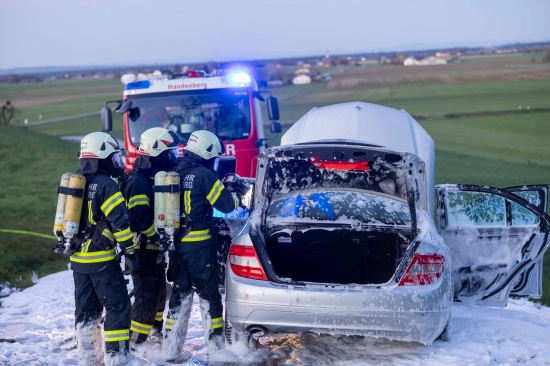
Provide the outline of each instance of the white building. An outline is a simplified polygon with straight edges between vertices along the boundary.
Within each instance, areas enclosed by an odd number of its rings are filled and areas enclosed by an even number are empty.
[[[426,58],[419,60],[415,60],[417,59],[411,56],[405,59],[403,63],[404,66],[425,65],[434,65],[447,64],[447,60],[443,58],[434,56],[430,56]]]
[[[433,56],[429,56],[429,57],[423,59],[419,61],[418,60],[418,65],[436,65],[447,64],[447,60],[445,60],[445,59]]]
[[[409,57],[407,57],[403,62],[404,66],[409,66],[418,65],[418,60],[415,58],[411,56]]]
[[[305,74],[299,74],[292,79],[292,83],[295,85],[299,85],[310,84],[312,80],[310,76]]]

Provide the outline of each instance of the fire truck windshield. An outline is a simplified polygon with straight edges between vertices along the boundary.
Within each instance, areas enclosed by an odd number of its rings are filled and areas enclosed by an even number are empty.
[[[193,131],[205,129],[215,133],[221,140],[228,141],[246,139],[251,135],[251,112],[248,92],[246,88],[232,88],[230,89],[220,89],[198,90],[130,96],[132,107],[128,112],[128,125],[131,142],[138,146],[141,133],[152,127],[163,127],[174,131],[185,143]]]

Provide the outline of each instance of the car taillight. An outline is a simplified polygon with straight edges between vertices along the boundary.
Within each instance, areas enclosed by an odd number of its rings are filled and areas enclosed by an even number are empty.
[[[314,156],[310,158],[311,163],[318,169],[336,170],[349,171],[368,171],[369,169],[368,161],[357,161],[353,162],[346,160],[347,161],[335,160],[321,160],[318,156]]]
[[[413,258],[404,275],[397,286],[407,286],[428,285],[436,282],[441,276],[444,269],[445,257],[438,254],[422,254],[416,253]]]
[[[264,280],[268,280],[259,260],[255,250],[253,246],[246,246],[237,244],[233,244],[230,248],[229,255],[229,261],[231,269],[237,276],[254,279]]]

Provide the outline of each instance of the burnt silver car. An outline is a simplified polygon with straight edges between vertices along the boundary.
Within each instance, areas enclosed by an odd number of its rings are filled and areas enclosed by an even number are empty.
[[[451,185],[438,186],[438,229],[433,220],[435,201],[433,141],[407,112],[365,103],[355,102],[314,109],[293,125],[281,141],[284,145],[266,150],[259,158],[252,213],[230,246],[225,280],[226,302],[225,327],[227,342],[250,340],[274,332],[306,332],[371,336],[429,344],[438,338],[448,341],[451,327],[452,300],[503,306],[511,293],[526,296],[540,296],[542,256],[548,244],[549,217],[545,214],[546,186],[523,187],[507,191],[484,187]]]

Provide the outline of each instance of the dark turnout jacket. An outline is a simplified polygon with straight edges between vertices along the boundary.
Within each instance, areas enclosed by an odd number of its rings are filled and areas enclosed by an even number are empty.
[[[132,232],[139,232],[150,238],[156,235],[154,224],[154,175],[152,171],[145,170],[141,171],[130,171],[123,186],[123,194],[127,201],[127,205],[129,212],[129,221]]]
[[[191,229],[184,237],[185,231],[181,229],[178,236],[179,244],[178,251],[182,252],[186,252],[209,245],[210,245],[212,236],[210,230],[210,223],[213,211],[213,207],[223,213],[229,213],[236,209],[239,203],[224,186],[217,177],[215,173],[188,157],[178,158],[175,170],[180,176],[181,197],[180,199],[181,217],[182,227],[187,222]]]
[[[76,252],[70,257],[71,269],[77,272],[86,273],[96,273],[115,260],[116,256],[115,248],[117,243],[122,251],[133,248],[133,238],[128,220],[128,212],[125,201],[116,182],[103,171],[99,170],[95,174],[86,175],[86,190],[83,202]]]

